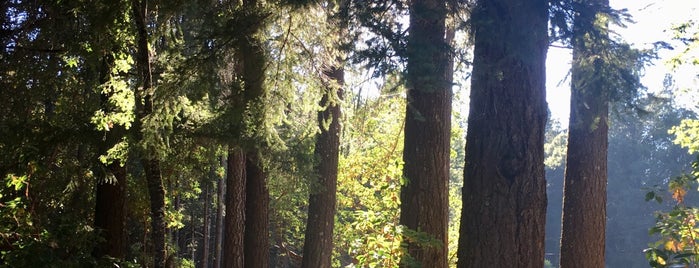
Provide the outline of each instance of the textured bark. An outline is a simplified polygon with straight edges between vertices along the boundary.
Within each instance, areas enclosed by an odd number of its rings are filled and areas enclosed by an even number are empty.
[[[269,192],[266,185],[266,174],[256,152],[246,153],[246,194],[245,217],[245,230],[244,243],[245,247],[244,254],[246,268],[265,268],[269,267],[269,220],[268,216],[269,202]]]
[[[160,161],[155,157],[156,153],[143,150],[139,152],[140,162],[143,167],[150,201],[151,223],[151,238],[153,246],[153,267],[158,268],[165,267],[167,258],[166,245],[165,200],[165,192],[160,167]],[[142,84],[141,88],[136,91],[136,118],[133,130],[138,144],[143,141],[142,131],[144,118],[153,112],[152,89],[153,85],[150,58],[150,52],[148,42],[148,35],[146,18],[147,16],[147,0],[132,0],[131,2],[137,33],[137,40],[136,63],[139,70],[139,78]],[[141,105],[141,99],[144,99]]]
[[[245,156],[240,148],[231,148],[228,152],[226,184],[226,193],[224,241],[223,267],[230,268],[239,268],[244,267],[244,246],[245,220],[245,195],[246,183]]]
[[[333,96],[342,97],[342,88],[344,84],[344,68],[332,68],[324,73],[340,87],[328,86],[320,102],[321,107],[327,107],[318,113],[318,120],[321,133],[317,136],[314,154],[318,162],[315,168],[318,189],[309,196],[308,218],[306,228],[303,253],[302,268],[330,268],[333,246],[334,217],[335,213],[337,183],[339,156],[341,107],[338,99],[333,101]],[[326,130],[327,122],[331,122]]]
[[[475,36],[474,60],[467,134],[466,163],[462,196],[463,200],[458,255],[458,267],[501,267],[540,268],[544,266],[544,235],[546,200],[544,166],[544,135],[547,112],[545,97],[545,60],[548,44],[547,30],[548,6],[546,0],[517,1],[513,0],[480,0],[477,5],[472,17]]]
[[[410,24],[408,44],[408,85],[403,159],[404,163],[403,173],[406,180],[401,189],[401,210],[400,223],[411,230],[428,235],[438,243],[421,244],[411,237],[406,235],[409,256],[402,259],[401,266],[411,266],[412,260],[424,267],[447,267],[448,191],[450,148],[451,110],[452,94],[448,55],[448,45],[445,39],[446,29],[446,2],[439,0],[414,0],[410,6]]]
[[[125,234],[126,204],[125,200],[126,188],[126,168],[120,166],[119,160],[107,166],[107,170],[114,176],[114,181],[110,182],[101,181],[97,183],[96,188],[95,227],[104,241],[98,244],[93,253],[94,257],[110,256],[116,258],[124,258],[126,249],[125,238]]]
[[[259,139],[252,138],[245,141],[246,173],[244,257],[245,268],[259,267],[267,268],[269,264],[269,221],[268,217],[269,205],[269,194],[266,183],[267,176],[261,157],[259,148],[267,145],[261,143]],[[266,108],[265,104],[266,94],[264,79],[266,60],[263,43],[257,34],[262,28],[265,17],[250,16],[251,23],[248,29],[248,33],[239,44],[238,50],[242,67],[242,79],[244,83],[243,95],[246,109],[245,113],[251,115],[246,123],[251,125],[255,128],[250,131],[258,135],[265,131],[265,121]],[[251,11],[262,9],[257,0],[243,0],[243,7]]]
[[[592,6],[580,10],[574,20],[573,53],[571,100],[567,154],[564,188],[560,267],[565,268],[586,267],[605,267],[606,193],[607,176],[608,112],[609,94],[604,88],[603,81],[599,79],[599,62],[588,62],[591,58],[596,56],[605,36],[600,36],[606,29],[594,29],[598,7]],[[592,0],[585,3],[591,5],[608,6],[608,0]]]

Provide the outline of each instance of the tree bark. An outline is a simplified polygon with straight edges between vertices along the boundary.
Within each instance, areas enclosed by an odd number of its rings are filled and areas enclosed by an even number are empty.
[[[544,0],[519,1],[511,0],[480,0],[476,5],[472,18],[472,25],[475,35],[474,60],[467,134],[466,163],[462,196],[463,200],[458,255],[458,267],[503,267],[540,268],[544,266],[544,233],[546,201],[544,170],[544,134],[547,117],[547,107],[545,99],[545,61],[548,44],[547,28],[548,16],[548,2]]]
[[[223,267],[230,268],[240,268],[244,267],[244,243],[245,223],[246,181],[245,156],[240,148],[231,148],[228,152],[226,184],[226,196],[224,238],[224,242]]]
[[[344,67],[333,67],[324,73],[331,81],[321,99],[320,106],[326,108],[318,113],[318,120],[320,132],[316,139],[315,149],[316,165],[315,170],[317,177],[317,189],[309,197],[309,204],[302,263],[303,268],[330,268],[333,248],[333,236],[339,156],[341,107],[339,102],[342,96],[344,81]],[[329,126],[325,128],[326,122],[330,122]]]
[[[407,100],[403,159],[404,163],[403,173],[406,180],[401,189],[401,210],[400,223],[412,231],[416,231],[423,235],[427,235],[434,241],[427,243],[418,241],[415,236],[403,234],[409,256],[405,256],[401,261],[401,267],[411,266],[412,262],[417,262],[423,267],[447,267],[448,195],[452,91],[449,75],[449,46],[445,39],[446,29],[446,2],[439,0],[414,0],[410,6],[410,25],[407,51],[408,53]]]
[[[268,216],[269,202],[269,192],[266,185],[266,181],[267,177],[259,157],[255,151],[246,153],[246,195],[245,218],[245,233],[244,240],[245,250],[244,255],[246,268],[254,268],[258,267],[263,268],[269,267],[269,220]]]
[[[606,194],[607,176],[608,119],[609,94],[600,78],[599,58],[592,60],[602,52],[601,44],[606,37],[606,25],[599,29],[596,23],[600,8],[608,7],[608,0],[590,0],[575,14],[573,30],[573,60],[571,82],[571,108],[569,126],[568,146],[564,186],[560,268],[587,267],[605,267]]]
[[[265,124],[266,108],[265,104],[266,92],[264,84],[265,76],[266,57],[264,51],[263,44],[258,35],[264,24],[264,17],[253,16],[248,19],[254,20],[250,25],[246,36],[240,41],[238,49],[242,66],[242,79],[244,83],[243,95],[246,109],[245,114],[251,115],[246,123],[254,128],[245,132],[252,132],[253,136],[244,138],[246,179],[245,210],[244,261],[246,268],[261,267],[267,268],[269,264],[269,221],[268,217],[269,205],[269,193],[267,187],[267,175],[262,161],[260,148],[266,146],[257,137],[263,137],[266,130]],[[257,0],[243,0],[243,7],[249,10],[258,10],[262,8]]]
[[[98,244],[94,250],[93,255],[96,257],[101,257],[106,255],[115,258],[124,258],[126,249],[125,236],[126,202],[125,203],[126,186],[126,168],[121,166],[119,160],[107,166],[107,171],[114,176],[114,181],[99,181],[96,186],[95,227],[104,241]]]
[[[138,144],[143,142],[143,125],[145,117],[152,113],[153,109],[152,90],[153,85],[150,58],[150,52],[148,42],[147,19],[147,0],[132,0],[131,2],[137,33],[136,37],[137,41],[136,61],[142,85],[140,89],[136,90],[136,118],[133,130]],[[158,268],[165,267],[165,263],[167,258],[166,243],[165,202],[165,190],[163,184],[159,161],[155,152],[149,152],[144,148],[139,152],[140,162],[144,170],[150,200],[151,218],[151,237],[153,245],[153,267]],[[141,105],[141,99],[144,99]]]
[[[121,167],[121,160],[115,159],[115,161],[105,167],[104,180],[96,182],[95,203],[95,214],[94,225],[99,234],[104,240],[96,245],[92,255],[98,258],[107,255],[116,258],[124,258],[126,251],[125,231],[126,217],[126,184],[127,172],[126,167]],[[116,126],[106,132],[105,140],[100,146],[100,152],[105,153],[119,142],[124,136],[126,131],[123,126]],[[100,84],[106,84],[110,79],[111,68],[114,63],[114,57],[109,55],[104,55],[103,62],[100,72]],[[108,103],[109,103],[110,94],[101,94],[101,106],[106,110],[112,110]],[[108,181],[109,175],[113,176],[114,181]]]

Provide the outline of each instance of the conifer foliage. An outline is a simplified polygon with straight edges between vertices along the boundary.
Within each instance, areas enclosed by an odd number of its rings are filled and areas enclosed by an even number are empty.
[[[544,267],[544,233],[547,185],[544,179],[544,149],[553,154],[546,162],[563,166],[563,129],[544,147],[547,114],[544,89],[545,57],[550,38],[575,47],[574,102],[569,144],[566,197],[563,248],[578,240],[569,230],[604,243],[603,215],[592,225],[567,210],[586,211],[585,205],[595,204],[594,211],[603,211],[604,200],[575,202],[572,184],[595,188],[573,180],[575,159],[587,159],[605,149],[606,101],[633,98],[635,90],[599,91],[602,81],[605,88],[636,89],[642,63],[625,59],[647,59],[650,55],[609,39],[587,39],[607,32],[588,27],[624,17],[599,1],[600,10],[585,14],[583,1],[507,0],[470,1],[450,0],[229,0],[207,1],[122,0],[109,1],[13,0],[0,1],[0,246],[0,267]],[[590,252],[562,251],[561,263],[580,263],[578,257],[596,254],[588,266],[601,266],[603,243],[595,243]],[[657,264],[682,248],[687,236],[669,241],[673,250],[649,249],[649,257]],[[600,130],[593,142],[579,137],[579,131]],[[574,153],[575,140],[589,146],[594,152]],[[589,106],[601,114],[578,114]],[[694,128],[693,121],[687,121],[680,128]],[[685,194],[676,186],[676,200]]]

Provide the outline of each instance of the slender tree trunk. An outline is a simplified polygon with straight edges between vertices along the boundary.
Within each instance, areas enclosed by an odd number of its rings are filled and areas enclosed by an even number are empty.
[[[206,183],[204,191],[204,220],[202,246],[201,263],[201,267],[205,268],[209,268],[210,250],[210,216],[209,218],[210,210],[210,206],[211,198],[210,189],[211,187],[209,182],[204,182]]]
[[[160,162],[155,159],[144,159],[140,162],[143,165],[146,178],[148,191],[150,200],[151,218],[151,237],[153,245],[153,255],[154,267],[158,268],[165,267],[165,263],[167,258],[166,245],[165,203],[165,193],[160,170]]]
[[[226,184],[226,196],[224,238],[224,242],[223,267],[230,268],[240,268],[244,267],[244,243],[245,223],[246,181],[245,156],[240,148],[231,148],[228,152]]]
[[[599,59],[591,61],[600,52],[601,44],[606,38],[606,28],[595,28],[599,9],[608,7],[608,0],[589,0],[574,18],[573,54],[571,102],[567,156],[564,187],[560,267],[564,268],[585,267],[605,267],[606,192],[607,176],[608,112],[609,94],[600,80]]]
[[[333,246],[333,237],[339,155],[341,109],[340,104],[344,82],[344,68],[336,67],[324,72],[332,82],[327,88],[320,102],[321,107],[327,107],[318,113],[318,121],[320,128],[320,133],[316,139],[315,150],[314,154],[317,162],[315,169],[318,181],[317,185],[319,188],[309,196],[309,204],[303,254],[302,267],[307,268],[330,268]],[[329,127],[325,127],[329,121]]]
[[[477,2],[472,18],[472,25],[475,35],[474,60],[467,134],[466,163],[462,196],[463,200],[457,267],[501,267],[540,268],[544,266],[544,233],[546,201],[543,149],[547,108],[545,97],[545,61],[548,44],[547,28],[548,16],[548,0],[517,1],[513,0],[482,0]]]
[[[224,225],[225,194],[225,181],[223,176],[218,178],[217,187],[217,196],[216,200],[217,202],[215,239],[214,246],[214,256],[215,254],[213,268],[220,268],[222,264],[223,235]],[[223,156],[221,160],[221,165],[224,166],[228,164],[226,160]]]
[[[167,255],[166,248],[165,200],[165,190],[163,184],[159,161],[155,155],[155,152],[148,152],[142,149],[139,154],[141,164],[144,170],[150,200],[151,218],[151,237],[153,245],[153,266],[157,268],[164,267]],[[143,137],[142,132],[144,119],[147,115],[151,114],[153,110],[152,89],[153,85],[150,58],[150,52],[148,42],[148,35],[146,19],[147,17],[147,0],[131,0],[137,32],[137,64],[139,71],[142,86],[136,93],[136,119],[134,130],[137,142],[143,142]],[[141,99],[144,99],[141,105]]]
[[[414,0],[410,6],[410,24],[408,44],[408,86],[403,160],[404,164],[403,173],[406,180],[401,189],[401,212],[400,223],[411,230],[430,236],[435,241],[427,243],[419,243],[415,236],[404,234],[410,258],[402,258],[401,266],[409,266],[413,260],[424,267],[447,267],[448,192],[450,147],[451,111],[452,94],[449,75],[448,45],[445,39],[446,29],[446,2],[439,0]]]
[[[171,232],[170,236],[172,237],[172,241],[173,245],[177,248],[176,256],[179,257],[186,253],[180,250],[186,248],[186,243],[180,244],[182,230],[178,228],[168,230]],[[182,200],[180,194],[176,194],[174,197],[173,206],[173,211],[179,211],[182,205]],[[174,187],[169,187],[169,189],[179,189],[180,185],[180,181],[183,181],[183,176],[181,173],[178,175],[179,179],[174,181]]]

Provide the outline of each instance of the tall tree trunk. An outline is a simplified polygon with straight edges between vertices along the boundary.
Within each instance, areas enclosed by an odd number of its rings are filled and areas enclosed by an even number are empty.
[[[252,136],[246,141],[245,148],[246,189],[245,200],[245,225],[244,248],[245,267],[251,268],[256,267],[269,267],[269,220],[268,216],[269,204],[269,193],[267,187],[267,176],[259,148],[266,146]],[[254,127],[248,132],[254,132],[255,137],[264,136],[266,109],[265,103],[266,93],[264,84],[265,76],[266,57],[263,48],[263,44],[258,35],[264,24],[265,17],[252,16],[248,34],[240,41],[238,49],[242,66],[242,79],[244,83],[243,95],[246,109],[245,114],[251,115],[246,123]],[[256,0],[243,0],[243,7],[249,10],[262,10],[261,4]]]
[[[323,111],[318,112],[318,121],[320,128],[320,133],[316,139],[315,150],[314,154],[317,162],[315,168],[318,188],[309,197],[309,204],[302,263],[303,268],[330,268],[333,248],[333,236],[339,156],[341,107],[339,102],[341,100],[344,82],[344,67],[333,67],[325,73],[331,81],[325,91],[320,102],[321,107],[326,107]],[[325,127],[329,121],[329,127]]]
[[[98,181],[96,185],[95,202],[95,214],[94,225],[99,234],[104,240],[97,244],[93,252],[93,256],[100,257],[107,255],[116,258],[124,258],[126,250],[125,232],[126,216],[126,184],[127,172],[126,167],[122,167],[120,160],[116,159],[111,164],[107,165],[103,180]],[[117,126],[107,131],[104,143],[100,146],[101,152],[106,154],[107,151],[118,143],[125,134],[125,128],[121,126]],[[115,59],[110,55],[106,55],[103,60],[103,64],[100,71],[100,83],[104,84],[108,82],[110,78],[111,69]],[[106,110],[113,109],[108,106],[110,95],[104,94],[101,97],[102,107]],[[107,179],[113,176],[113,181]]]
[[[125,236],[126,202],[125,203],[126,183],[126,168],[121,166],[119,160],[107,166],[107,171],[114,176],[114,181],[99,181],[96,186],[95,227],[104,241],[98,244],[94,250],[93,255],[96,257],[101,257],[106,255],[115,258],[124,258],[126,249]]]
[[[452,94],[450,80],[446,75],[450,74],[448,56],[448,45],[445,39],[446,29],[446,2],[441,0],[415,0],[410,3],[410,24],[408,46],[407,102],[403,159],[404,163],[403,173],[406,180],[401,189],[401,210],[400,223],[411,230],[430,236],[433,242],[421,243],[414,236],[404,234],[410,258],[404,257],[401,262],[401,266],[409,266],[413,260],[424,267],[447,267],[448,192],[450,148],[451,113]]]
[[[170,229],[171,235],[170,233],[171,240],[174,246],[178,249],[177,256],[178,257],[185,253],[181,249],[187,248],[184,243],[180,245],[182,229],[176,228]],[[180,194],[174,194],[173,209],[175,211],[179,211],[182,205],[182,200]],[[180,173],[178,176],[180,180],[171,181],[169,182],[174,183],[174,187],[171,185],[169,185],[168,189],[180,189],[180,181],[183,181],[183,175]]]
[[[261,162],[257,153],[253,151],[246,154],[246,196],[245,219],[245,235],[244,239],[245,251],[245,268],[252,268],[258,267],[263,268],[269,267],[269,220],[268,216],[269,202],[269,192],[266,185],[266,175]]]
[[[220,268],[223,262],[222,261],[223,237],[224,224],[225,194],[225,183],[224,176],[220,176],[217,181],[217,195],[216,202],[217,200],[216,213],[216,224],[214,248],[214,261],[213,268]],[[227,164],[227,160],[224,156],[221,159],[221,165],[224,166]]]
[[[316,138],[314,155],[316,161],[314,169],[317,177],[317,183],[309,197],[308,215],[305,234],[302,263],[301,268],[330,268],[333,248],[333,236],[335,219],[337,183],[341,126],[341,101],[343,96],[344,78],[344,58],[339,57],[337,62],[327,65],[324,74],[327,78],[324,94],[318,104],[325,109],[318,112],[318,124],[320,132]],[[347,19],[345,15],[350,1],[341,0],[339,4],[339,11],[336,15],[331,11],[335,9],[335,2],[328,0],[327,15],[327,20],[338,23],[334,30],[341,38],[347,30]],[[340,49],[339,43],[336,48]]]
[[[209,268],[210,250],[210,216],[209,218],[210,210],[210,206],[211,198],[210,189],[211,187],[209,182],[204,182],[206,183],[204,193],[204,224],[202,233],[203,233],[202,245],[201,262],[201,267],[205,268]]]
[[[545,98],[545,59],[548,46],[547,26],[548,18],[548,0],[517,1],[513,0],[479,0],[471,17],[475,34],[474,60],[467,134],[466,163],[464,174],[463,199],[458,256],[458,267],[501,267],[540,268],[544,266],[544,233],[546,202],[543,147],[547,109]]]
[[[226,194],[224,238],[224,242],[223,267],[230,268],[240,268],[244,267],[244,243],[245,223],[246,181],[245,156],[240,148],[230,148],[228,154],[226,180]]]
[[[574,17],[573,40],[573,54],[571,100],[566,168],[565,173],[563,207],[560,267],[564,268],[585,267],[605,267],[606,199],[608,131],[608,111],[609,95],[600,77],[600,58],[593,59],[602,52],[602,44],[607,37],[606,25],[597,23],[599,11],[609,5],[608,0],[588,0]]]
[[[160,162],[156,159],[142,159],[141,163],[143,166],[150,200],[151,220],[151,238],[153,245],[153,255],[154,267],[158,268],[165,267],[165,263],[167,259],[166,244],[165,204],[165,192],[162,180],[160,166]]]
[[[160,164],[155,152],[149,152],[144,149],[139,152],[140,161],[144,171],[150,200],[151,220],[151,237],[153,245],[153,266],[157,268],[164,267],[167,255],[166,248],[165,200],[165,191],[161,175]],[[152,89],[153,85],[150,58],[150,52],[148,42],[148,35],[146,19],[147,17],[147,0],[132,0],[131,2],[137,33],[137,64],[142,85],[140,89],[136,91],[136,117],[134,129],[137,143],[142,143],[143,139],[143,125],[145,117],[153,112]],[[141,99],[144,99],[141,105]]]

